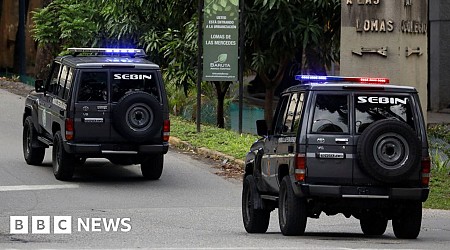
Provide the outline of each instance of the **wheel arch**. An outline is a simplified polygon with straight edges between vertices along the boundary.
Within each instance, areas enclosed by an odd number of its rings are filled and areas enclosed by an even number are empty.
[[[283,164],[279,166],[278,171],[278,181],[279,185],[280,185],[284,177],[289,175],[289,166],[287,164]]]

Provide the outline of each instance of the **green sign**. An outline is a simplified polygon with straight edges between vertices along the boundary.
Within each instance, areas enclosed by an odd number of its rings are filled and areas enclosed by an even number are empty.
[[[238,71],[239,25],[239,0],[204,0],[204,12],[203,35],[203,81],[238,81]]]

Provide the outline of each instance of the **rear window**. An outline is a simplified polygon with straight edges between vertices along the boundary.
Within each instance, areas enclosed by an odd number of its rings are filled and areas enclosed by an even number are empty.
[[[148,72],[137,71],[133,72],[111,72],[112,86],[112,102],[118,102],[122,97],[131,92],[140,91],[145,92],[154,96],[158,100],[160,100],[160,94],[158,88],[156,76],[153,72]]]
[[[80,84],[78,94],[78,102],[99,102],[104,103],[108,101],[108,95],[107,76],[107,72],[82,72],[81,77]]]
[[[359,134],[363,132],[370,124],[376,121],[384,119],[395,119],[406,123],[411,126],[412,129],[415,129],[414,118],[412,109],[410,96],[388,95],[374,95],[359,95],[355,96],[355,104],[356,132]]]
[[[313,122],[311,130],[312,133],[325,134],[332,133],[343,134],[349,133],[348,120],[349,120],[348,111],[348,95],[320,94],[316,96],[316,101],[314,109],[314,115]]]

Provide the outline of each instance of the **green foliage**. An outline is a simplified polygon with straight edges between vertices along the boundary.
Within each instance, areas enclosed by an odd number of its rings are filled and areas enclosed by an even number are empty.
[[[79,47],[88,46],[93,42],[96,32],[96,24],[93,17],[96,13],[89,1],[85,0],[55,0],[45,8],[33,12],[33,22],[34,20],[33,36],[35,40],[42,44],[61,44],[63,50],[69,47]]]
[[[432,167],[438,172],[450,173],[450,168],[449,170],[450,164],[449,166],[450,160],[450,158],[445,159],[445,158],[441,156],[438,149],[435,149],[434,153],[432,153],[431,157]]]
[[[324,65],[329,65],[333,61],[337,61],[339,57],[340,11],[340,0],[251,0],[245,2],[245,16],[244,21],[246,28],[246,48],[248,65],[251,65],[252,70],[259,73],[264,72],[269,74],[277,71],[282,58],[288,58],[288,61],[292,61],[299,52],[309,47],[318,47],[320,52],[320,59]]]
[[[202,133],[196,133],[196,124],[192,122],[188,122],[177,117],[171,117],[171,135],[188,142],[195,147],[204,147],[215,150],[234,157],[238,159],[244,159],[245,155],[252,144],[258,137],[246,134],[239,134],[235,132],[223,129],[220,129],[213,126],[202,125]]]
[[[433,169],[431,174],[430,183],[430,193],[429,197],[425,203],[424,202],[424,207],[428,208],[437,209],[443,209],[450,210],[450,176],[448,172],[438,171],[437,169]]]
[[[428,128],[428,135],[431,136],[438,138],[440,138],[444,140],[448,143],[450,143],[450,129],[449,125],[446,125],[442,124],[440,125],[435,125]]]

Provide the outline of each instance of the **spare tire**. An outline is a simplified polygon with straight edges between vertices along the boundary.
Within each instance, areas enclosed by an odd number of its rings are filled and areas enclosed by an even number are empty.
[[[113,124],[116,130],[124,137],[134,142],[143,142],[151,140],[156,136],[160,134],[163,124],[162,110],[159,103],[155,97],[145,92],[140,91],[127,94],[120,99],[113,111]]]
[[[374,122],[366,128],[359,138],[357,145],[357,157],[359,165],[365,172],[377,180],[386,183],[392,183],[401,181],[408,177],[412,172],[420,166],[421,154],[421,144],[415,131],[407,124],[396,120],[385,119]]]

